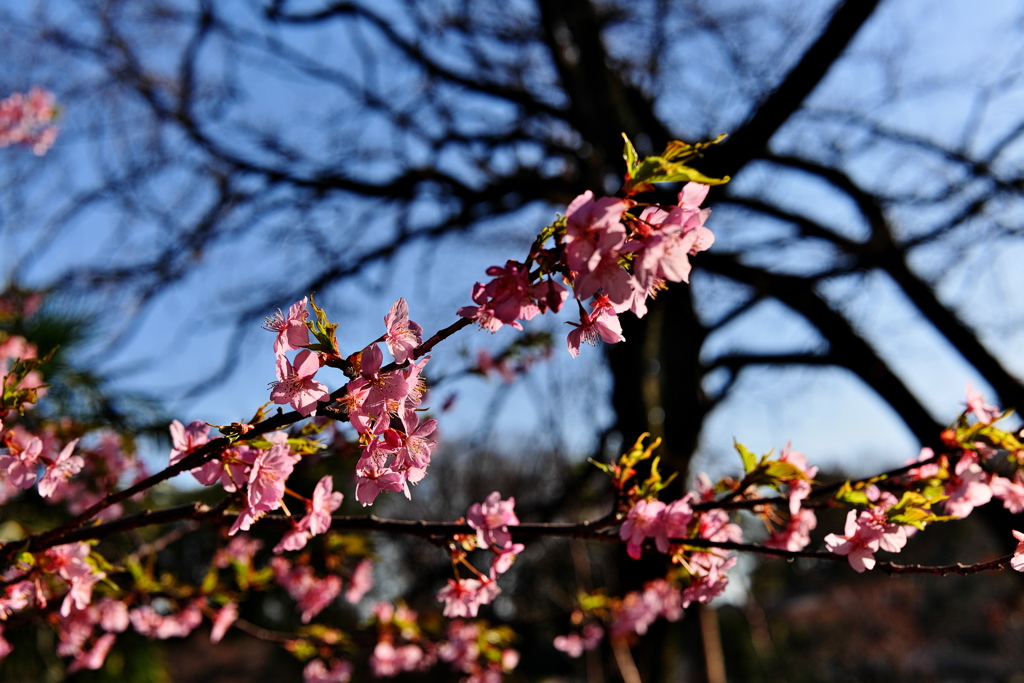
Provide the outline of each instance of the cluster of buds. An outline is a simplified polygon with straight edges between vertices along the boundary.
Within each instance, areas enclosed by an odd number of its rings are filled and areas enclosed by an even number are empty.
[[[43,156],[54,143],[59,129],[53,124],[57,114],[53,94],[40,87],[33,87],[28,94],[15,93],[0,102],[0,147],[19,145],[30,147],[37,156]]]

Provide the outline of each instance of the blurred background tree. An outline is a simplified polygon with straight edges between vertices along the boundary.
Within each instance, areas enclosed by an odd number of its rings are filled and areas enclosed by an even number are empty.
[[[44,160],[11,157],[0,170],[0,265],[9,279],[57,291],[73,309],[99,313],[106,340],[87,358],[98,367],[151,368],[167,354],[167,337],[197,344],[207,364],[178,357],[139,381],[165,383],[171,365],[195,384],[160,393],[171,399],[218,391],[247,370],[243,343],[262,316],[315,290],[329,309],[377,323],[391,300],[404,294],[426,328],[447,324],[485,266],[523,253],[538,227],[583,190],[618,190],[623,131],[648,153],[674,138],[693,141],[731,134],[700,163],[701,171],[734,179],[711,196],[716,246],[700,258],[691,286],[666,290],[646,318],[627,322],[624,343],[607,348],[605,367],[583,362],[568,378],[526,375],[537,428],[521,444],[539,454],[503,466],[502,483],[544,473],[554,484],[533,490],[536,515],[578,514],[594,474],[577,467],[580,455],[613,452],[644,430],[664,438],[663,459],[683,473],[696,453],[722,453],[700,439],[717,419],[744,441],[753,427],[737,427],[753,407],[761,422],[810,425],[814,435],[790,434],[836,456],[894,444],[877,462],[895,464],[910,456],[907,444],[934,444],[968,378],[989,388],[1001,407],[1022,406],[1020,276],[1022,152],[1020,8],[1011,3],[933,5],[905,0],[842,2],[552,1],[309,1],[29,2],[0,11],[0,44],[8,62],[0,86],[6,93],[38,82],[54,90],[65,109],[61,140]],[[522,401],[505,400],[512,417],[498,418],[489,402],[479,424],[519,423]],[[478,484],[483,494],[496,486],[493,473]],[[433,496],[422,514],[442,517]],[[467,448],[487,448],[477,429]],[[469,500],[448,499],[456,516]],[[447,366],[451,377],[474,363]],[[863,406],[874,396],[885,410]]]

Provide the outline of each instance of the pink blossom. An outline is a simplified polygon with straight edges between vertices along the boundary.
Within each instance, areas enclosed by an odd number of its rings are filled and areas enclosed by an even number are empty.
[[[346,601],[352,604],[357,604],[373,587],[373,573],[372,575],[373,564],[371,560],[365,558],[357,564],[349,581],[349,587],[346,592],[345,597]]]
[[[214,556],[214,564],[220,568],[227,568],[232,561],[243,566],[250,566],[255,554],[263,545],[263,541],[242,534],[234,537],[225,547],[218,550]]]
[[[60,612],[63,616],[67,616],[70,612],[72,605],[79,610],[83,610],[87,608],[91,602],[93,585],[107,576],[104,572],[96,571],[85,574],[81,574],[75,575],[70,578],[71,588],[67,594],[62,604]]]
[[[485,271],[495,279],[485,285],[478,282],[473,286],[472,297],[477,306],[465,306],[457,312],[459,316],[475,320],[484,329],[494,332],[506,324],[518,329],[523,329],[518,320],[530,320],[547,309],[558,311],[568,294],[563,286],[549,280],[531,284],[529,271],[520,262],[509,260],[504,267],[492,266]]]
[[[370,659],[370,664],[375,677],[392,677],[403,671],[414,671],[430,661],[422,649],[416,644],[407,644],[396,648],[390,640],[380,640],[375,647]]]
[[[59,573],[61,577],[70,582],[73,578],[85,576],[92,573],[93,569],[86,561],[90,551],[88,544],[81,542],[53,546],[45,551],[43,565],[46,570],[52,573]]]
[[[90,650],[77,656],[67,669],[67,674],[72,674],[82,669],[97,670],[101,668],[105,662],[106,657],[109,651],[116,640],[116,636],[112,633],[106,633],[97,639]]]
[[[617,343],[625,340],[620,323],[607,297],[601,294],[590,304],[595,308],[591,313],[583,315],[580,323],[566,323],[576,327],[568,334],[567,341],[568,350],[573,357],[578,356],[581,343],[595,345],[599,339],[607,343]]]
[[[811,489],[811,481],[818,471],[817,466],[808,466],[806,456],[800,452],[791,450],[788,443],[780,454],[779,461],[792,465],[803,473],[806,478],[800,478],[784,481],[790,488],[788,493],[790,514],[795,516],[800,508],[801,502],[809,496]]]
[[[80,656],[84,650],[86,643],[93,633],[96,622],[96,616],[93,610],[80,610],[74,609],[67,615],[59,615],[56,621],[58,635],[57,656]]]
[[[59,484],[65,481],[80,471],[84,465],[83,457],[71,454],[80,439],[74,439],[66,445],[53,463],[48,466],[38,485],[39,496],[46,498],[52,495]]]
[[[238,444],[225,450],[217,457],[197,468],[190,470],[193,476],[204,485],[211,485],[219,481],[223,489],[227,492],[235,492],[244,486],[248,479],[251,466],[262,451],[244,444]]]
[[[639,591],[631,591],[624,596],[613,612],[610,627],[611,635],[615,638],[621,638],[630,634],[644,635],[652,623],[657,619],[661,609],[660,602],[644,598],[645,594]]]
[[[35,591],[35,586],[33,582],[29,581],[21,581],[16,583],[7,585],[4,589],[4,594],[0,599],[0,620],[6,620],[14,611],[23,609],[28,605]]]
[[[378,434],[384,432],[390,425],[390,416],[403,414],[406,410],[418,406],[425,390],[420,375],[431,356],[426,356],[408,366],[380,374],[383,355],[376,343],[370,345],[360,354],[360,373],[367,382],[368,389],[358,411],[376,420],[373,431]]]
[[[918,458],[909,460],[903,464],[910,465],[916,462],[931,462],[921,467],[909,470],[907,474],[912,480],[917,481],[928,479],[938,476],[941,469],[939,463],[935,461],[935,454],[932,448],[927,447],[923,447],[920,452]]]
[[[254,511],[263,512],[278,509],[284,494],[287,479],[292,474],[295,465],[301,458],[291,452],[287,444],[276,444],[268,451],[261,451],[254,462],[250,471],[247,498],[249,505]]]
[[[261,451],[254,462],[250,473],[245,506],[229,531],[231,535],[240,530],[248,530],[253,523],[267,512],[278,509],[281,505],[287,481],[300,457],[291,453],[287,444],[276,444],[268,451]]]
[[[714,234],[703,225],[710,213],[709,209],[699,210],[699,204],[707,193],[708,187],[695,183],[688,183],[679,194],[679,205],[667,211],[654,207],[647,208],[634,223],[634,237],[623,247],[626,252],[637,252],[634,262],[634,273],[639,289],[645,296],[650,295],[662,286],[664,282],[687,282],[691,268],[688,257],[709,248],[714,243]],[[634,312],[639,313],[634,301]]]
[[[463,621],[456,619],[449,622],[447,634],[448,639],[440,645],[438,655],[443,661],[451,663],[453,667],[467,672],[474,666],[479,655],[478,640],[481,633],[476,623]]]
[[[37,86],[27,94],[15,93],[0,102],[0,148],[15,144],[19,144],[31,147],[35,155],[40,156],[44,155],[52,145],[56,138],[59,129],[52,123],[56,115],[53,94]]]
[[[312,659],[305,667],[303,671],[303,683],[347,683],[351,678],[353,667],[350,662],[332,658],[329,669],[322,659]]]
[[[967,412],[974,413],[979,422],[988,425],[998,419],[1001,413],[999,408],[985,402],[984,398],[980,392],[972,390],[970,384],[967,385],[967,399],[966,404]]]
[[[309,344],[309,330],[305,321],[308,315],[307,307],[308,297],[305,297],[291,306],[287,315],[283,314],[280,309],[274,316],[265,318],[262,328],[277,333],[274,344],[274,351],[279,357],[287,351],[300,349]]]
[[[486,497],[484,503],[475,503],[470,506],[467,515],[467,522],[469,526],[477,531],[478,544],[482,547],[488,547],[507,548],[511,543],[511,535],[508,529],[508,525],[518,525],[519,521],[514,512],[514,497],[501,501],[499,492],[495,491]]]
[[[28,489],[35,483],[37,462],[41,454],[43,445],[41,439],[30,434],[18,425],[4,433],[4,441],[8,448],[9,454],[0,456],[0,471],[5,472],[9,481],[15,486],[22,489]]]
[[[657,615],[671,622],[679,621],[683,615],[682,595],[678,587],[663,578],[657,578],[645,584],[643,592],[643,600],[654,607],[657,611]]]
[[[9,642],[4,638],[3,633],[3,629],[4,628],[0,627],[0,660],[2,660],[8,656],[13,650],[13,648]]]
[[[844,536],[839,536],[833,533],[826,536],[824,540],[829,551],[835,554],[847,556],[849,563],[854,570],[860,573],[873,568],[876,564],[874,553],[879,550],[882,531],[872,523],[869,513],[862,513],[859,518],[856,509],[848,512]]]
[[[711,570],[704,574],[697,576],[686,589],[682,592],[681,605],[684,609],[694,602],[706,604],[722,594],[727,587],[728,583],[727,571],[737,564],[737,557],[730,557],[715,565]]]
[[[272,384],[271,400],[277,404],[290,403],[295,410],[307,417],[315,413],[318,402],[329,400],[330,395],[325,385],[312,379],[320,367],[319,356],[307,348],[296,354],[294,362],[290,362],[285,355],[278,355],[276,365],[278,380]]]
[[[356,500],[365,507],[372,504],[382,490],[403,491],[405,487],[405,479],[402,474],[391,469],[387,464],[389,453],[378,441],[373,441],[364,451],[356,466],[357,483],[356,488]]]
[[[1012,480],[996,475],[992,475],[989,485],[994,496],[1003,501],[1004,507],[1012,513],[1017,514],[1024,512],[1024,473],[1017,471]]]
[[[133,628],[142,635],[156,639],[181,638],[187,637],[190,633],[202,623],[203,617],[200,608],[197,603],[192,603],[177,613],[167,616],[161,615],[149,605],[143,605],[130,611],[129,615]]]
[[[318,483],[313,493],[311,500],[306,503],[308,513],[288,531],[272,552],[276,554],[286,551],[294,551],[303,548],[312,536],[324,533],[331,527],[331,513],[339,507],[343,498],[343,494],[339,492],[333,492],[333,478],[329,475],[325,475]]]
[[[1010,563],[1013,569],[1019,572],[1024,572],[1024,533],[1014,530],[1012,530],[1013,535],[1018,542],[1017,546],[1013,553],[1013,556]]]
[[[694,494],[688,494],[684,498],[674,501],[666,506],[660,513],[660,524],[656,526],[656,544],[659,551],[663,553],[669,552],[671,539],[686,538],[689,524],[693,519],[693,512],[689,504]]]
[[[767,547],[790,551],[797,551],[802,550],[810,544],[810,531],[816,528],[817,522],[816,516],[813,510],[805,508],[799,508],[796,513],[792,513],[784,528],[775,531],[763,544]]]
[[[219,643],[223,638],[229,628],[238,619],[238,609],[237,605],[234,601],[230,601],[219,610],[214,618],[211,630],[210,642],[214,644]]]
[[[635,204],[631,200],[606,197],[594,200],[592,192],[587,191],[570,202],[566,212],[566,233],[565,240],[567,261],[570,269],[578,273],[588,273],[597,266],[603,255],[620,248],[625,241],[627,231],[621,221],[623,215]]]
[[[437,595],[437,599],[445,603],[443,614],[448,617],[476,617],[480,605],[489,604],[501,592],[494,580],[488,580],[484,582],[474,579],[448,579],[448,585],[440,590]]]
[[[618,251],[605,252],[592,269],[587,272],[579,274],[573,281],[574,290],[577,298],[584,300],[601,290],[613,305],[615,312],[621,312],[628,310],[638,287],[633,278],[619,263],[620,255]]]
[[[708,599],[717,595],[716,591],[725,587],[724,572],[736,562],[735,558],[729,556],[728,551],[718,548],[708,548],[707,550],[692,552],[689,558],[690,569],[692,573],[707,580],[696,586],[691,585],[691,593],[698,593],[702,598],[706,594]],[[729,521],[729,516],[726,511],[720,509],[706,511],[697,515],[697,537],[717,542],[742,542],[742,531],[739,526]]]
[[[281,554],[289,551],[293,552],[304,548],[311,537],[308,531],[296,525],[287,531],[271,551],[275,554]]]
[[[394,465],[395,468],[410,467],[424,469],[429,466],[432,452],[438,443],[433,439],[428,438],[436,429],[437,424],[436,420],[430,419],[420,425],[418,412],[410,408],[405,410],[403,421],[406,431],[402,438],[402,445],[397,452]]]
[[[143,605],[133,609],[129,613],[131,623],[136,632],[148,637],[155,637],[159,630],[165,618],[149,605]]]
[[[343,493],[333,491],[333,478],[329,475],[325,475],[318,483],[314,490],[309,506],[309,513],[305,519],[308,520],[305,525],[312,536],[324,533],[331,527],[331,513],[338,509],[343,499]]]
[[[99,621],[101,628],[106,631],[119,633],[124,631],[128,628],[130,620],[127,606],[122,602],[105,596],[99,603],[92,608],[97,610],[99,614]]]
[[[557,636],[554,640],[554,648],[574,658],[580,657],[584,651],[588,651],[597,647],[604,635],[604,631],[599,624],[592,622],[583,627],[582,634],[571,633],[567,636]]]
[[[172,449],[170,453],[170,464],[173,465],[209,441],[209,425],[200,420],[192,421],[186,429],[179,420],[173,420],[170,426],[170,431],[172,439]]]
[[[640,559],[642,552],[642,545],[645,538],[654,537],[662,532],[663,522],[661,514],[667,505],[660,501],[651,501],[644,499],[637,502],[630,510],[626,520],[620,528],[619,534],[621,539],[627,541],[627,553],[634,559]]]
[[[945,487],[948,497],[944,502],[945,509],[948,514],[961,518],[968,516],[974,508],[989,502],[992,497],[992,491],[989,485],[989,475],[983,470],[978,462],[978,456],[975,452],[966,451],[961,456],[954,469],[953,473]]]
[[[408,305],[404,298],[400,298],[392,307],[383,320],[388,329],[385,337],[385,341],[389,351],[394,357],[396,362],[400,364],[411,358],[416,347],[422,343],[422,327],[408,318]]]
[[[525,548],[524,544],[518,543],[510,543],[507,547],[499,549],[493,546],[491,548],[494,553],[492,560],[490,572],[490,577],[493,579],[509,570],[513,564],[518,554],[522,552]]]
[[[332,602],[341,593],[342,585],[341,577],[330,575],[321,579],[316,576],[310,566],[302,565],[291,568],[289,562],[284,557],[275,557],[270,561],[275,573],[275,580],[287,590],[289,594],[297,603],[297,607],[301,612],[300,618],[303,623],[308,623]]]

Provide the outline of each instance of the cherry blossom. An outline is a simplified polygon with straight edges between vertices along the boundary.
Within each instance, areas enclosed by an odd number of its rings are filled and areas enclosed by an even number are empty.
[[[266,317],[262,327],[277,334],[274,344],[275,355],[282,355],[287,351],[300,349],[309,344],[309,329],[305,321],[308,315],[307,307],[308,296],[290,306],[287,316],[279,310],[274,316]]]
[[[357,604],[373,587],[372,561],[364,558],[357,564],[349,581],[349,587],[345,594],[346,601],[352,604]]]
[[[614,343],[625,341],[620,323],[607,296],[602,294],[596,297],[591,306],[595,308],[591,313],[583,315],[580,323],[567,323],[576,327],[568,334],[567,341],[568,350],[573,357],[578,356],[581,342],[595,346],[598,339],[602,340],[607,343]]]
[[[1010,563],[1012,568],[1019,572],[1024,572],[1024,533],[1013,529],[1012,533],[1018,544],[1013,553],[1013,556]]]
[[[10,454],[0,455],[0,471],[6,473],[8,480],[15,486],[22,489],[28,489],[35,483],[37,462],[41,454],[43,445],[42,440],[17,425],[4,434],[4,441],[8,448]]]
[[[27,94],[15,93],[0,102],[0,148],[16,144],[30,146],[36,156],[42,156],[49,150],[56,138],[58,130],[52,123],[56,114],[53,94],[37,86]]]
[[[238,606],[234,601],[230,601],[219,610],[214,618],[211,630],[210,642],[214,644],[220,642],[230,627],[238,619]]]
[[[341,578],[333,574],[319,579],[308,565],[291,566],[284,557],[275,557],[270,561],[275,573],[275,580],[286,589],[289,594],[297,603],[297,608],[301,611],[300,620],[305,624],[310,622],[315,616],[332,603],[341,592],[342,584]]]
[[[976,453],[968,451],[962,454],[954,469],[953,474],[945,486],[948,497],[943,503],[948,514],[962,518],[968,516],[974,508],[989,502],[992,497],[992,491],[989,485],[990,475],[984,471],[978,462],[978,457]]]
[[[847,556],[850,566],[859,573],[873,568],[876,564],[874,553],[880,549],[882,530],[872,523],[869,515],[863,512],[859,518],[857,510],[850,510],[847,516],[845,531],[845,535],[841,536],[833,533],[828,534],[824,540],[829,551],[836,554]]]
[[[604,635],[604,631],[599,624],[592,622],[583,627],[581,634],[573,633],[564,636],[560,635],[555,638],[553,644],[556,649],[563,652],[574,658],[580,657],[583,653],[597,647]]]
[[[76,455],[71,455],[79,440],[75,438],[64,447],[54,462],[48,466],[38,485],[38,490],[41,497],[49,497],[53,494],[57,486],[79,472],[84,464],[83,458]]]
[[[800,508],[795,513],[791,513],[786,525],[781,529],[775,531],[763,544],[767,547],[790,551],[797,551],[802,550],[810,544],[810,533],[817,525],[817,517],[813,510]]]
[[[461,307],[457,313],[461,317],[476,320],[481,328],[494,332],[506,324],[521,330],[520,320],[528,321],[547,309],[558,312],[567,295],[565,288],[550,280],[531,284],[529,271],[520,262],[509,260],[504,267],[492,266],[485,272],[495,278],[487,284],[475,283],[472,292],[472,297],[477,306]]]
[[[992,475],[989,484],[993,496],[1003,501],[1004,507],[1012,513],[1017,514],[1024,512],[1024,472],[1017,471],[1012,480],[998,475]]]
[[[481,605],[489,604],[500,593],[500,589],[494,580],[481,581],[474,579],[448,579],[448,585],[440,590],[437,595],[437,599],[445,603],[443,614],[448,617],[475,617]]]
[[[329,393],[325,385],[313,379],[320,366],[318,355],[307,349],[299,352],[292,363],[283,355],[278,355],[276,366],[278,380],[272,384],[271,400],[277,404],[291,404],[294,409],[306,417],[315,414],[318,402],[329,400]]]
[[[642,553],[642,545],[645,538],[657,536],[662,531],[663,521],[661,514],[667,506],[662,501],[641,499],[630,510],[625,521],[620,528],[619,535],[621,539],[627,541],[627,553],[634,559],[639,559]]]
[[[170,464],[173,465],[209,441],[209,425],[200,420],[193,421],[186,428],[176,419],[170,424],[170,431],[172,439],[172,449],[170,453]]]
[[[623,215],[635,204],[631,200],[606,197],[594,200],[592,192],[588,190],[574,199],[569,205],[566,211],[566,234],[565,238],[567,263],[570,269],[580,274],[586,274],[596,268],[603,255],[618,249],[622,246],[626,238],[626,230],[621,221]]]
[[[1001,415],[1000,409],[993,405],[986,403],[983,396],[980,392],[971,389],[971,385],[968,383],[967,392],[967,399],[966,404],[967,412],[974,414],[978,421],[985,425],[989,425]]]
[[[483,503],[475,503],[470,506],[467,515],[467,522],[469,526],[477,531],[478,544],[483,548],[494,546],[500,549],[508,547],[511,543],[511,535],[508,529],[508,525],[518,525],[519,521],[514,512],[514,497],[503,501],[499,492],[495,491],[488,495]]]
[[[416,347],[422,343],[422,328],[416,323],[409,320],[408,313],[408,305],[403,297],[394,303],[384,320],[388,330],[385,337],[385,341],[389,351],[394,357],[396,362],[400,364],[411,358]]]
[[[313,659],[307,663],[303,671],[303,683],[347,683],[351,678],[353,671],[352,663],[343,660],[332,659],[329,667],[320,659]]]
[[[655,537],[658,550],[663,553],[669,552],[670,546],[670,539],[677,538],[685,538],[690,524],[694,516],[689,503],[696,497],[691,493],[681,499],[674,501],[661,510],[659,523],[655,525],[656,531]]]

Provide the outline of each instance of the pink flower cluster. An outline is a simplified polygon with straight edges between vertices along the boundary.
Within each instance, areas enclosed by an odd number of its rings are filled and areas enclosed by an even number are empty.
[[[342,592],[343,582],[340,576],[332,574],[322,578],[318,577],[305,558],[295,564],[283,557],[273,557],[270,562],[274,572],[275,581],[284,588],[295,601],[303,623],[308,623],[335,600]],[[365,559],[358,563],[353,572],[350,582],[350,586],[343,597],[351,604],[357,604],[373,586],[372,571],[372,561]]]
[[[817,519],[813,510],[801,507],[802,501],[808,497],[811,491],[811,482],[818,472],[817,466],[808,466],[807,459],[803,453],[791,450],[788,445],[780,454],[779,461],[793,466],[803,474],[801,478],[783,479],[780,483],[788,486],[789,517],[784,526],[774,531],[764,544],[766,547],[792,551],[804,550],[810,543],[810,532],[817,527]]]
[[[895,496],[888,492],[879,492],[876,487],[868,495],[877,502],[871,509],[859,511],[850,510],[847,516],[844,535],[828,534],[824,540],[829,551],[839,555],[847,556],[850,566],[859,573],[873,568],[877,564],[873,554],[880,550],[897,553],[907,544],[908,535],[905,527],[888,521],[885,511],[897,502]]]
[[[496,579],[511,567],[516,557],[524,548],[523,544],[513,543],[508,526],[518,525],[519,521],[514,511],[514,499],[501,500],[499,492],[494,491],[483,502],[471,504],[467,514],[467,524],[477,532],[476,543],[478,547],[490,549],[493,555],[488,576],[476,571],[480,579],[449,579],[448,584],[438,592],[437,599],[445,604],[444,615],[451,617],[476,617],[480,606],[491,603],[500,592]]]
[[[445,641],[433,642],[424,636],[418,624],[418,613],[403,606],[395,607],[388,603],[378,603],[374,610],[379,632],[378,642],[369,661],[375,677],[392,677],[404,672],[427,671],[440,660],[448,663],[456,670],[467,674],[462,683],[491,681],[498,683],[503,679],[502,674],[511,672],[518,664],[519,653],[505,644],[507,638],[500,631],[489,628],[485,622],[474,622],[455,619],[449,622]]]
[[[564,652],[572,658],[578,658],[586,651],[595,649],[600,643],[604,636],[604,630],[599,624],[592,622],[585,625],[580,633],[571,633],[567,635],[560,635],[555,638],[553,643],[556,650]]]
[[[342,580],[338,575],[332,575],[322,578],[317,577],[312,568],[305,564],[294,565],[284,557],[275,557],[271,560],[276,582],[283,587],[296,602],[302,623],[308,623],[340,595],[342,587]]]
[[[303,671],[303,683],[348,683],[351,679],[353,668],[352,664],[346,660],[332,659],[329,666],[320,659],[313,659],[308,662]]]
[[[22,145],[31,147],[34,154],[41,156],[45,154],[53,144],[59,129],[52,123],[56,115],[53,94],[38,86],[31,89],[29,94],[15,93],[0,102],[0,148],[12,145]]]
[[[42,439],[29,433],[17,424],[3,433],[3,441],[7,448],[7,453],[0,455],[0,471],[12,485],[20,489],[30,489],[37,481],[37,468],[44,466],[44,473],[38,479],[38,492],[41,497],[46,498],[53,496],[58,487],[80,471],[84,465],[84,460],[81,456],[72,455],[79,439],[69,441],[55,458],[44,454],[44,445]],[[4,430],[0,421],[0,433]]]
[[[325,385],[313,379],[321,366],[319,355],[303,347],[309,344],[309,330],[305,321],[308,315],[306,308],[308,299],[304,298],[291,306],[287,315],[280,312],[265,320],[263,327],[276,333],[274,348],[276,363],[277,381],[272,383],[271,400],[277,404],[291,404],[294,409],[304,416],[314,415],[319,402],[329,400],[329,393]],[[291,361],[286,355],[287,351],[299,351]]]
[[[123,603],[104,597],[99,602],[84,609],[73,609],[66,615],[61,615],[56,623],[58,636],[57,655],[64,657],[75,657],[67,671],[71,673],[84,669],[95,670],[101,668],[109,651],[116,640],[116,634],[127,630],[129,623],[129,610]]]
[[[382,373],[383,354],[377,343],[370,344],[358,356],[358,376],[349,382],[341,403],[364,446],[356,466],[356,500],[365,506],[372,504],[382,490],[402,492],[411,498],[410,488],[425,476],[436,441],[430,437],[436,429],[436,421],[431,419],[421,424],[418,411],[425,391],[421,375],[430,355],[413,362],[415,350],[421,342],[421,327],[408,319],[408,308],[404,299],[399,299],[384,318],[388,330],[382,339],[397,362],[407,364]],[[401,423],[393,422],[393,418],[401,418]]]
[[[552,273],[559,272],[571,283],[581,311],[580,321],[569,334],[567,344],[571,355],[576,356],[582,343],[594,344],[599,339],[611,344],[624,340],[618,314],[630,310],[640,318],[647,313],[646,302],[669,282],[688,282],[690,268],[689,257],[710,247],[714,240],[713,234],[703,226],[711,210],[699,208],[708,191],[708,186],[688,182],[679,193],[677,205],[668,209],[648,207],[636,218],[627,213],[635,204],[633,200],[604,197],[597,199],[588,191],[574,199],[567,208],[563,243],[551,251],[542,249],[533,256],[543,264],[542,271]],[[488,284],[476,283],[471,294],[476,306],[463,307],[457,314],[475,321],[492,333],[506,324],[521,330],[520,320],[527,321],[549,309],[557,313],[568,296],[566,288],[550,277],[545,280],[530,272],[529,265],[509,260],[504,267],[493,266],[486,271],[494,278]],[[585,313],[581,302],[592,297],[591,312]]]
[[[494,278],[488,284],[476,283],[472,291],[472,299],[478,305],[464,307],[458,310],[458,316],[475,320],[484,329],[493,333],[505,325],[521,330],[520,320],[528,321],[549,309],[558,313],[568,293],[565,287],[551,280],[532,283],[528,268],[516,261],[509,260],[504,267],[492,266],[485,272]]]

